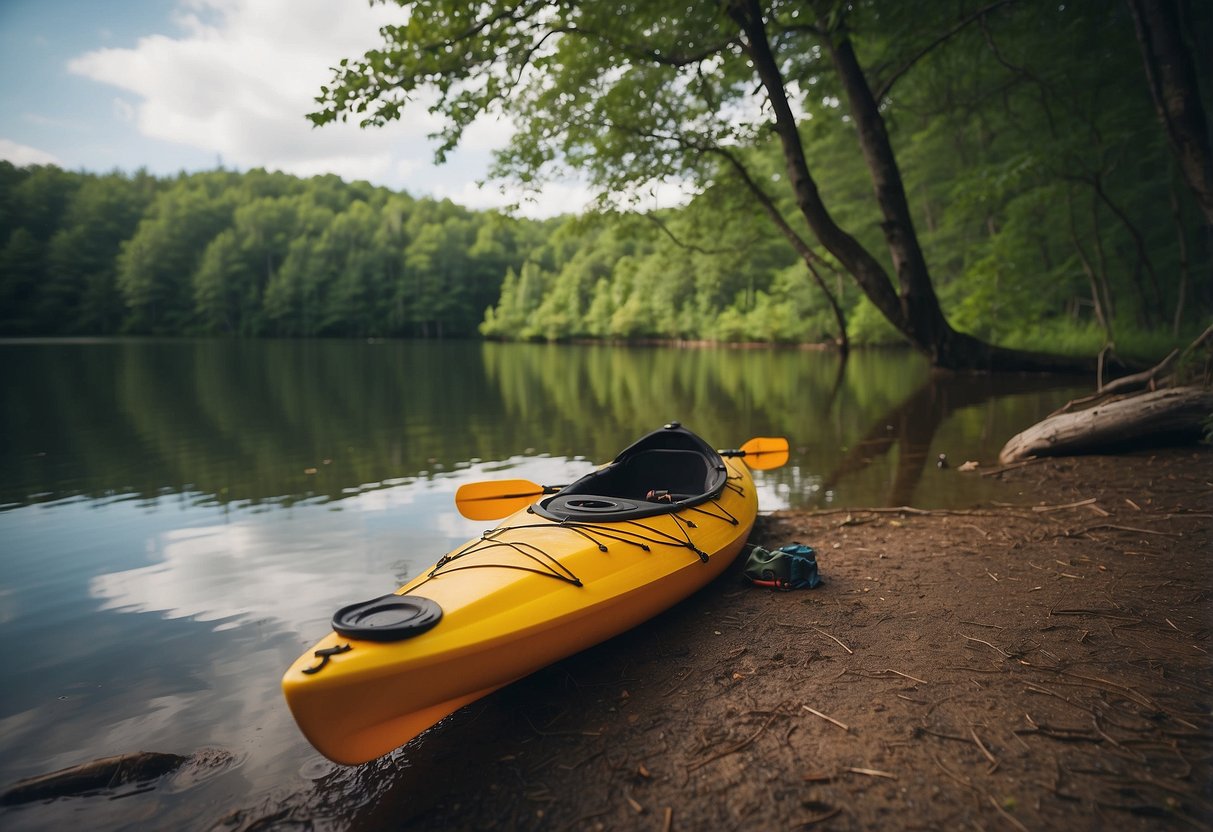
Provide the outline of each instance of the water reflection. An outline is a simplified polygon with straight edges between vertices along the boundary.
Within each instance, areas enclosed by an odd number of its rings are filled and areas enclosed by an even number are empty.
[[[886,489],[874,505],[900,506],[912,504],[930,464],[946,470],[965,461],[989,461],[989,450],[1011,436],[1016,430],[1039,419],[1045,407],[1051,406],[1058,389],[1070,389],[1073,380],[1062,378],[1046,379],[1030,376],[979,376],[932,375],[905,399],[870,421],[870,425],[814,488],[830,495],[841,483],[880,462],[894,468]],[[950,418],[962,412],[965,419],[936,446],[936,437]],[[941,476],[963,486],[972,485],[947,473]]]
[[[123,494],[152,499],[173,492],[224,504],[339,500],[380,484],[452,470],[472,459],[498,460],[541,453],[603,461],[641,432],[675,418],[720,444],[735,444],[759,433],[788,435],[803,452],[799,461],[816,472],[831,470],[832,453],[927,380],[927,367],[918,357],[903,353],[860,353],[842,367],[834,354],[781,351],[640,349],[495,343],[113,341],[96,343],[0,344],[0,379],[7,394],[0,415],[0,507],[83,495],[97,500]]]
[[[7,394],[0,416],[0,505],[14,506],[78,495],[99,499],[125,494],[152,499],[173,492],[224,504],[343,499],[377,485],[452,470],[472,459],[499,460],[538,452],[603,461],[633,437],[673,418],[717,442],[732,445],[760,433],[790,436],[799,451],[781,482],[793,485],[798,465],[827,479],[829,489],[841,494],[859,468],[855,447],[896,421],[898,442],[917,451],[932,441],[952,414],[982,402],[996,402],[989,427],[1005,438],[1039,415],[1041,382],[1032,378],[1005,392],[969,378],[933,382],[923,361],[907,353],[859,353],[843,366],[833,354],[784,351],[638,349],[556,345],[449,343],[115,341],[89,344],[8,344],[0,346],[0,376]],[[789,497],[793,504],[813,503],[811,492]],[[859,481],[855,502],[872,502]],[[939,411],[932,402],[940,396],[952,404]],[[953,432],[963,442],[972,424]]]

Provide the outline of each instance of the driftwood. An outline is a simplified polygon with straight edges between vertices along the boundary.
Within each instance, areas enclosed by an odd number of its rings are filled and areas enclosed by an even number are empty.
[[[1037,456],[1084,453],[1145,440],[1184,438],[1199,435],[1205,422],[1213,412],[1213,391],[1199,387],[1179,387],[1156,391],[1103,403],[1082,411],[1055,414],[1012,438],[1000,452],[999,462],[1006,464]]]
[[[1172,350],[1163,360],[1153,367],[1115,380],[1104,385],[1102,370],[1104,356],[1111,346],[1106,344],[1100,355],[1101,370],[1097,376],[1098,390],[1093,394],[1069,401],[1050,416],[1071,411],[1077,406],[1091,403],[1112,396],[1142,389],[1152,391],[1161,387],[1174,386],[1172,379],[1163,375],[1177,360],[1181,361],[1213,339],[1213,324],[1181,352],[1177,349]]]
[[[4,791],[0,798],[0,804],[13,805],[42,800],[93,793],[125,784],[156,779],[177,769],[190,759],[179,755],[153,752],[136,752],[100,759],[19,781]]]

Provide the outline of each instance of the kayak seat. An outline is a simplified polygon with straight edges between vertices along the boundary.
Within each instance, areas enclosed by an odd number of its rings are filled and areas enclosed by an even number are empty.
[[[702,454],[690,450],[652,449],[639,452],[622,461],[608,466],[593,476],[564,490],[565,494],[594,494],[644,502],[651,492],[665,492],[680,499],[701,495],[708,491],[711,471],[708,462]]]
[[[676,423],[670,423],[628,447],[612,462],[587,474],[550,497],[539,500],[530,508],[536,515],[561,522],[624,522],[674,512],[708,501],[720,493],[728,478],[728,468],[715,450]]]

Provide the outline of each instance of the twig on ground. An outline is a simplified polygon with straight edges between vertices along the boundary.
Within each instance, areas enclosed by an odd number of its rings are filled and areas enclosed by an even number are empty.
[[[1084,528],[1074,534],[1083,534],[1097,530],[1112,530],[1146,534],[1152,534],[1173,537],[1183,537],[1183,532],[1174,532],[1118,525],[1114,524],[1098,524]]]
[[[947,769],[939,759],[932,755],[931,759],[940,769],[948,777],[964,787],[975,791],[979,791],[972,783]]]
[[[982,742],[976,733],[975,729],[971,728],[970,733],[974,742],[982,753],[992,765],[991,772],[998,766],[998,760],[986,746]]]
[[[678,688],[689,676],[693,672],[694,668],[688,668],[687,671],[678,678],[673,686],[667,690],[661,695],[664,697],[668,696],[675,692]]]
[[[1120,615],[1116,612],[1097,609],[1076,608],[1072,609],[1054,609],[1050,610],[1050,616],[1073,616],[1086,615],[1140,623],[1143,619],[1133,616]]]
[[[1097,503],[1097,498],[1093,497],[1087,499],[1066,504],[1054,505],[1041,505],[1032,507],[1032,512],[1043,513],[1088,506]]]
[[[985,471],[979,473],[983,477],[987,477],[996,476],[1009,471],[1024,467],[1044,461],[1042,458],[1032,457],[1021,461]]]
[[[921,684],[928,684],[928,682],[926,681],[894,669],[886,669],[880,672],[891,673]]]
[[[965,639],[972,642],[976,642],[987,646],[994,650],[1006,658],[1010,658],[1010,654],[990,642],[979,639],[962,634],[959,634]]]
[[[802,705],[802,709],[839,727],[849,733],[850,729],[847,725],[829,716],[814,709],[807,705]]]
[[[850,648],[838,638],[816,627],[811,627],[817,632],[831,639],[841,646],[847,653],[853,655],[854,651]]]
[[[524,715],[524,717],[528,725],[537,735],[545,737],[552,736],[577,736],[596,737],[601,736],[601,731],[577,730],[557,730],[555,731],[543,730],[536,727],[529,717]]]

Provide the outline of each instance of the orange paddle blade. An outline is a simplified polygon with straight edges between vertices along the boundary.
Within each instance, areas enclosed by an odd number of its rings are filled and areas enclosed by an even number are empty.
[[[462,515],[471,520],[490,520],[502,518],[530,504],[539,497],[559,489],[548,486],[541,486],[526,479],[477,482],[465,484],[458,489],[456,495],[456,506]]]
[[[743,460],[749,468],[756,470],[770,470],[786,464],[789,458],[789,441],[784,437],[755,437],[743,444],[740,449]]]

